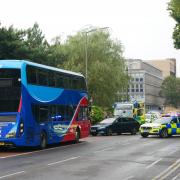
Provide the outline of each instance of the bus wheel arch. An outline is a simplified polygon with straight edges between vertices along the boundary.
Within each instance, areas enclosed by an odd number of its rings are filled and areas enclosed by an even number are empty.
[[[42,130],[40,134],[40,149],[45,149],[47,146],[47,134],[45,130]]]

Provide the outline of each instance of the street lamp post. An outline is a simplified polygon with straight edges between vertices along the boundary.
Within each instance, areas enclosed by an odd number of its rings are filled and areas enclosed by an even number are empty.
[[[88,33],[100,30],[108,29],[110,27],[101,27],[103,28],[98,28],[92,29],[88,31],[83,32],[85,33],[85,72],[86,82],[88,85],[88,49],[87,51],[88,47],[87,48],[88,44]]]

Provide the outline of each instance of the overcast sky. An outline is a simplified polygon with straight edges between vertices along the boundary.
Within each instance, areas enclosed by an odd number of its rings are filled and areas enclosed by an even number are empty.
[[[121,41],[125,48],[124,57],[129,58],[133,58],[145,60],[171,58],[176,58],[177,62],[177,74],[180,78],[180,50],[174,50],[173,45],[172,34],[175,23],[173,19],[169,17],[169,13],[167,10],[167,2],[170,0],[0,0],[0,21],[2,26],[7,26],[14,25],[15,28],[21,29],[32,27],[35,22],[37,22],[45,35],[49,42],[53,37],[61,35],[64,39],[68,35],[72,35],[79,31],[89,26],[108,27],[112,37]]]

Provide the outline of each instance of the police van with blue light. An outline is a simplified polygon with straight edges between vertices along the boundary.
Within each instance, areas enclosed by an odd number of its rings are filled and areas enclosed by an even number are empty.
[[[148,137],[150,135],[158,135],[163,138],[165,138],[169,137],[173,135],[180,134],[180,116],[165,116],[158,119],[151,123],[146,123],[140,126],[140,133],[142,137]]]

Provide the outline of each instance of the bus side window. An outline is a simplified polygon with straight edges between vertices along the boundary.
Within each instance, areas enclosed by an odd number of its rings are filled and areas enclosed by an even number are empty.
[[[48,85],[51,87],[55,87],[55,73],[53,71],[49,71],[48,75],[49,73],[48,78]]]
[[[27,66],[26,72],[27,76],[27,82],[31,84],[37,84],[37,75],[36,68],[30,67],[32,66]]]
[[[36,121],[38,122],[39,120],[39,106],[38,105],[34,105],[33,103],[32,108],[32,113],[35,120]]]
[[[57,87],[64,88],[63,77],[63,75],[59,73],[58,72],[55,76],[55,82],[56,80],[55,85]]]
[[[79,88],[77,89],[82,90],[87,90],[85,79],[82,77],[80,78],[79,79],[79,84],[78,82]]]
[[[66,110],[64,105],[57,105],[57,115],[58,119],[57,120],[65,121],[66,120],[65,117]]]
[[[48,86],[48,72],[44,70],[40,69],[38,70],[37,71],[37,77],[38,83],[39,85]]]
[[[73,79],[72,77],[72,89],[77,90],[78,88],[78,80],[75,76]]]
[[[83,111],[82,107],[79,107],[78,112],[77,121],[78,121],[82,120],[83,116]]]
[[[87,120],[88,118],[88,107],[84,107],[82,106],[78,108],[80,109],[79,110],[77,118],[78,121]]]
[[[48,121],[48,106],[40,106],[39,109],[39,122],[43,122]]]
[[[49,119],[53,121],[56,121],[57,115],[56,110],[56,106],[54,105],[50,105],[49,108]]]
[[[70,83],[70,76],[69,78],[66,74],[65,76],[64,74],[63,79],[64,88],[69,89],[70,89],[71,84]]]

